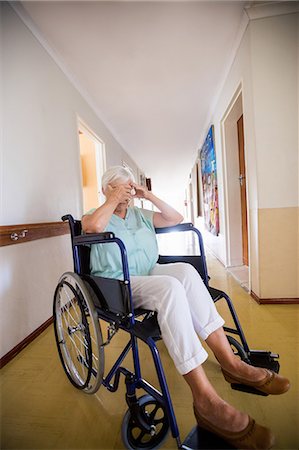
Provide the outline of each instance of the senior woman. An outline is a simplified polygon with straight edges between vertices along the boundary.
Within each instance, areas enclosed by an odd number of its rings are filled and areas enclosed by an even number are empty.
[[[193,396],[195,416],[199,425],[219,435],[236,448],[249,449],[268,449],[274,445],[274,437],[269,429],[259,425],[249,416],[227,403],[218,395],[205,374],[202,364],[207,358],[207,354],[198,337],[205,341],[215,355],[228,382],[237,382],[252,386],[263,392],[271,394],[281,394],[287,391],[290,385],[288,380],[268,370],[248,365],[235,356],[230,347],[222,327],[224,322],[218,313],[209,293],[197,271],[188,263],[157,264],[158,250],[155,232],[155,227],[166,227],[178,224],[183,220],[183,216],[144,187],[136,184],[130,170],[121,166],[114,166],[106,171],[102,180],[102,189],[107,201],[98,208],[90,211],[82,218],[83,232],[94,233],[110,230],[125,243],[127,251],[133,301],[135,306],[157,311],[158,320],[164,342],[177,369],[189,385]],[[93,275],[115,278],[122,278],[122,269],[118,250],[112,246],[93,245],[91,249],[91,271]],[[133,198],[143,198],[151,202],[158,211],[145,210],[130,205]]]

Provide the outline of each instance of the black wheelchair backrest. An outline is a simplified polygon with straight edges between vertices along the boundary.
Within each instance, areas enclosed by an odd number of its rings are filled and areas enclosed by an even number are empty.
[[[81,221],[75,219],[69,214],[62,217],[62,221],[68,221],[70,227],[72,246],[74,265],[74,272],[79,275],[86,282],[86,286],[93,300],[94,304],[104,310],[117,314],[118,316],[125,317],[132,312],[132,308],[128,286],[128,282],[124,280],[113,279],[90,275],[90,245],[102,242],[115,241],[114,233],[106,232],[95,234],[83,234],[82,231]]]
[[[77,247],[74,244],[74,237],[82,235],[82,230],[81,221],[73,219],[72,215],[68,214],[63,216],[62,219],[64,221],[68,221],[69,223],[71,235],[73,256],[74,266],[74,272],[81,274],[90,274],[90,246],[86,245]],[[78,267],[78,259],[80,262],[80,267]]]

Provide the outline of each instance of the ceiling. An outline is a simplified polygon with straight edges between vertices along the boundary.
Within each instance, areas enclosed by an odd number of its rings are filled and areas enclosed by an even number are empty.
[[[95,1],[66,2],[26,1],[21,3],[45,39],[91,99],[100,117],[121,145],[152,180],[152,187],[171,202],[182,198],[190,172],[210,123],[213,106],[236,51],[244,26],[244,2],[208,1],[159,2]]]

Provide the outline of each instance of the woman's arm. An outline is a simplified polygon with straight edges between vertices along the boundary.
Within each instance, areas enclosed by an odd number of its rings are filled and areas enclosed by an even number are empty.
[[[132,199],[131,191],[132,187],[128,184],[124,185],[119,185],[115,187],[108,185],[106,191],[105,190],[106,199],[105,203],[98,208],[91,214],[84,215],[82,218],[82,230],[86,233],[99,233],[104,231],[109,222],[112,215],[119,204],[119,203],[128,202]]]
[[[143,198],[152,202],[154,206],[158,208],[160,212],[155,212],[153,218],[153,224],[155,228],[173,226],[178,224],[182,222],[183,216],[177,211],[172,207],[162,200],[157,197],[150,191],[148,191],[146,187],[133,184],[136,191],[135,197],[139,198]]]

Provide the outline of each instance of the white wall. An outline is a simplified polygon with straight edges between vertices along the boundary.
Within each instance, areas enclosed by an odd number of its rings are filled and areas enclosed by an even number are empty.
[[[78,115],[106,144],[107,166],[120,163],[123,158],[137,171],[137,167],[49,55],[23,23],[8,4],[0,3],[1,16],[2,66],[2,86],[3,141],[1,145],[1,196],[0,215],[1,225],[7,225],[27,223],[59,221],[63,214],[70,213],[79,218],[82,212],[82,203],[77,122]],[[50,317],[52,313],[52,296],[59,275],[72,268],[69,237],[63,236],[0,248],[2,265],[0,274],[1,298],[1,355],[6,353]]]
[[[249,225],[249,257],[251,269],[251,287],[255,292],[259,292],[260,275],[259,262],[259,226],[258,215],[259,209],[291,207],[298,206],[298,50],[298,13],[251,20],[244,35],[232,66],[224,85],[211,120],[215,127],[215,139],[219,189],[220,223],[220,233],[218,238],[204,231],[205,241],[215,254],[226,266],[229,264],[226,243],[228,221],[225,212],[226,199],[224,185],[229,182],[225,177],[225,169],[224,165],[225,151],[221,126],[239,86],[242,88],[244,123],[245,154],[247,173],[247,185]]]
[[[222,130],[222,124],[232,106],[232,102],[236,100],[236,94],[242,84],[245,144],[250,150],[247,154],[247,168],[251,186],[249,194],[251,208],[257,208],[256,187],[256,178],[254,165],[255,155],[255,146],[254,123],[252,100],[253,96],[252,92],[251,71],[250,46],[250,31],[248,27],[245,32],[230,71],[225,82],[210,122],[214,124],[215,146],[216,152],[217,170],[220,220],[220,232],[218,236],[215,236],[205,230],[200,220],[198,223],[203,232],[205,243],[215,255],[225,266],[229,266],[229,258],[227,246],[228,232],[228,225],[229,219],[226,215],[226,211],[229,201],[224,192],[228,190],[224,184],[230,181],[226,172],[225,161],[226,155],[224,145],[224,130]]]
[[[259,208],[293,207],[298,205],[298,105],[297,101],[298,77],[297,48],[298,14],[283,15],[254,21],[250,24],[251,32],[252,76],[254,98],[254,108],[256,143],[258,150],[257,154],[258,184],[258,200]]]

